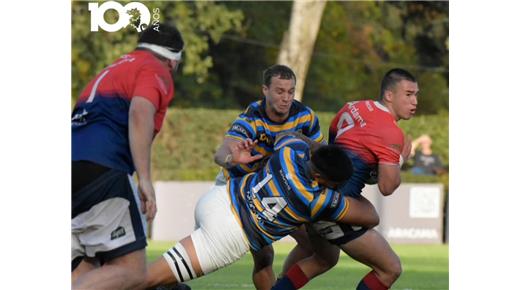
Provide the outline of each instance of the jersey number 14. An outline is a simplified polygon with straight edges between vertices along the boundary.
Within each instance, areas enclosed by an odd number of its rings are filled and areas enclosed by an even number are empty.
[[[266,219],[272,222],[276,218],[277,214],[287,206],[286,200],[282,197],[264,197],[260,200],[264,210],[261,212]],[[267,173],[266,177],[255,186],[253,187],[253,191],[255,194],[268,182],[272,179],[272,175]]]

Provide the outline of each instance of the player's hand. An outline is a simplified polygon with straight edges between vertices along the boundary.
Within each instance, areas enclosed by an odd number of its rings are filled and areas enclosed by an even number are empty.
[[[232,163],[237,164],[247,164],[263,158],[262,154],[251,155],[251,152],[257,144],[258,140],[253,141],[249,138],[245,140],[242,140],[233,145],[231,149]]]
[[[410,156],[412,147],[412,140],[410,136],[405,136],[404,139],[403,150],[402,148],[401,156],[403,157],[403,161],[406,162]]]
[[[146,215],[146,218],[149,222],[153,220],[156,214],[157,210],[156,202],[155,193],[151,180],[142,180],[144,181],[139,180],[139,186],[138,184],[140,198],[141,202],[141,212]]]

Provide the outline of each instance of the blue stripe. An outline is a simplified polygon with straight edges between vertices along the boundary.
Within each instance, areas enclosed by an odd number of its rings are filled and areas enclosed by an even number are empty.
[[[299,205],[297,204],[304,206],[299,199],[295,196],[282,189],[279,178],[277,178],[278,174],[279,174],[277,169],[275,172],[275,168],[272,166],[274,162],[269,162],[268,165],[273,173],[273,176],[274,184],[280,194],[285,197],[287,202],[288,202],[288,206],[294,213],[300,217],[307,218],[307,216],[299,209],[294,206]],[[280,153],[274,156],[276,156],[276,158],[280,158]],[[283,174],[287,173],[287,171],[286,170]]]

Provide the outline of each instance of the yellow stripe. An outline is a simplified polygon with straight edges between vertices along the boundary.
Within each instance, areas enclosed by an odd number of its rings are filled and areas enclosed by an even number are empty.
[[[265,123],[263,120],[259,119],[255,119],[255,124],[257,127],[261,126],[267,128],[272,132],[278,132],[288,130],[293,130],[296,126],[297,124],[304,123],[311,120],[311,116],[310,115],[307,115],[300,117],[293,121],[285,123],[281,125],[269,124]]]
[[[314,217],[317,213],[322,207],[324,202],[325,202],[327,195],[322,193],[318,196],[318,200],[315,206],[312,208],[311,213],[311,217]]]
[[[257,228],[263,233],[272,239],[276,239],[272,235],[268,233],[259,225],[258,220],[260,219],[256,218],[251,219],[253,220]]]
[[[258,145],[256,145],[254,149],[256,151],[264,156],[265,157],[263,158],[268,157],[273,153],[271,152],[269,152],[265,150],[265,149]]]
[[[295,167],[293,165],[291,161],[290,154],[290,149],[284,147],[283,151],[284,161],[285,159],[286,163],[292,183],[296,186],[296,188],[304,197],[306,199],[310,202],[313,198],[313,195],[305,189],[305,187],[300,181],[296,173]]]
[[[304,222],[308,221],[304,218],[295,213],[289,206],[287,206],[282,210],[284,211],[295,220],[297,221]],[[281,196],[280,193],[273,182],[269,182],[267,185],[270,190],[273,194],[275,196]]]
[[[314,140],[319,143],[323,141],[324,137],[324,136],[320,130],[320,134],[318,138],[316,139]]]
[[[264,209],[262,205],[259,200],[255,197],[254,199],[253,197],[253,202],[256,208],[259,212],[263,211]]]
[[[350,203],[348,199],[347,198],[343,198],[345,199],[345,208],[343,212],[339,215],[337,220],[339,221],[343,219],[346,215],[347,214],[350,207]]]

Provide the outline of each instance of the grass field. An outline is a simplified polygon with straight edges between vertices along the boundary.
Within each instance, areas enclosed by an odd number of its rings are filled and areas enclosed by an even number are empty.
[[[392,245],[394,249],[401,258],[403,272],[399,280],[393,285],[392,290],[441,290],[448,289],[449,270],[448,261],[448,245]],[[250,254],[246,254],[243,258],[234,264],[209,275],[188,283],[193,290],[220,289],[233,290],[254,289],[251,279],[252,259]],[[369,271],[367,267],[354,261],[343,253],[339,262],[334,269],[316,278],[302,289],[327,289],[355,289],[360,278]],[[290,243],[275,243],[275,274],[280,271],[284,259],[294,245]],[[175,243],[171,242],[155,242],[151,241],[147,250],[149,261],[153,261]]]

